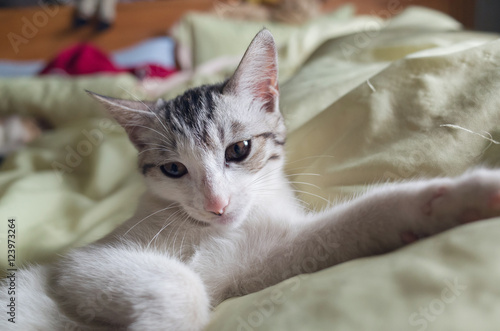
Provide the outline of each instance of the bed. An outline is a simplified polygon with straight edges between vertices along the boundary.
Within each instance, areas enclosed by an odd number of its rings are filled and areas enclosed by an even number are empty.
[[[319,209],[330,203],[352,197],[379,183],[447,175],[454,176],[478,166],[498,167],[500,159],[500,96],[500,43],[498,35],[466,31],[458,21],[442,13],[422,7],[408,8],[389,20],[371,15],[356,16],[352,6],[342,7],[300,27],[277,24],[267,24],[276,38],[280,54],[281,107],[288,126],[288,172],[294,182],[304,182],[315,185],[297,184],[300,197],[312,208]],[[130,75],[66,77],[30,77],[0,80],[0,110],[1,114],[18,113],[45,118],[55,128],[4,160],[0,175],[0,218],[16,217],[18,230],[18,263],[49,262],[60,253],[100,238],[131,215],[144,186],[135,168],[136,154],[126,136],[82,90],[88,89],[119,97],[139,96],[144,98],[171,97],[190,86],[218,81],[228,76],[250,40],[263,23],[222,20],[210,14],[194,13],[183,17],[172,34],[188,55],[183,62],[190,69],[166,80],[138,81]],[[301,275],[256,293],[227,300],[217,307],[207,331],[246,330],[496,330],[500,324],[499,252],[500,219],[493,219],[459,227],[385,255],[354,260],[313,274]],[[6,250],[1,246],[0,264],[6,269]],[[6,225],[0,233],[5,237]]]

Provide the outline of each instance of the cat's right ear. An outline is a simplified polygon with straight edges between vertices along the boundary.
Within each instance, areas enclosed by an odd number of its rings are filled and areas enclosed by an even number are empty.
[[[137,101],[114,98],[105,96],[86,90],[87,93],[105,107],[109,113],[126,131],[132,143],[139,149],[141,149],[143,144],[140,138],[141,137],[140,133],[151,124],[151,121],[155,119],[154,109],[157,108],[157,102],[145,101]]]
[[[260,101],[265,111],[270,112],[279,111],[278,101],[279,97],[278,74],[278,61],[276,44],[272,35],[267,29],[262,29],[255,37],[250,44],[233,76],[231,77],[224,88],[224,92],[240,95],[247,95],[256,100]]]

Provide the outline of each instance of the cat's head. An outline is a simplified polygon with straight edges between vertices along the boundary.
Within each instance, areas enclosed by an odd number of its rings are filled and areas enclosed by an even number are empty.
[[[199,221],[214,225],[239,224],[248,214],[251,209],[259,207],[259,201],[270,198],[274,178],[280,176],[284,158],[285,126],[279,110],[278,65],[275,42],[269,31],[261,30],[251,43],[233,76],[224,83],[203,86],[189,90],[172,100],[167,101],[145,102],[116,99],[93,94],[126,130],[130,139],[139,151],[139,165],[150,190],[167,201],[178,202],[187,214]]]

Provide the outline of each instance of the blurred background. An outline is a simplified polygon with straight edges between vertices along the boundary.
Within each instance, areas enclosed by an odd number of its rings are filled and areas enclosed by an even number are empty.
[[[492,0],[251,0],[29,0],[0,0],[0,78],[51,76],[77,76],[93,74],[110,74],[129,73],[142,82],[152,78],[159,87],[158,93],[169,90],[171,86],[187,77],[184,73],[194,72],[200,66],[217,58],[221,60],[211,62],[209,69],[215,73],[222,65],[230,67],[236,59],[227,59],[226,54],[238,59],[253,34],[264,26],[271,28],[278,40],[290,39],[292,34],[306,46],[315,42],[300,37],[301,31],[311,31],[320,26],[338,36],[360,31],[347,28],[343,33],[343,25],[351,27],[354,17],[367,16],[367,35],[374,25],[376,30],[409,7],[419,6],[437,11],[436,19],[447,16],[455,23],[449,25],[451,30],[461,29],[494,32],[500,32],[500,1]],[[43,131],[53,126],[39,119],[34,124],[21,117],[0,118],[4,137],[0,141],[0,156],[34,139]],[[425,22],[409,22],[425,29],[432,25]],[[157,83],[174,75],[172,80]],[[197,16],[188,16],[192,12],[198,12]],[[224,22],[233,22],[226,26]]]
[[[0,0],[0,33],[2,37],[0,52],[0,59],[23,60],[48,60],[65,48],[78,42],[91,42],[102,50],[108,52],[127,47],[151,37],[166,35],[170,28],[188,11],[196,11],[215,12],[226,17],[284,21],[285,23],[300,24],[316,15],[318,11],[326,13],[348,3],[354,5],[357,14],[377,15],[387,19],[387,13],[392,16],[391,7],[406,7],[412,5],[425,6],[448,14],[463,24],[466,28],[484,31],[500,31],[500,21],[497,16],[500,11],[500,1],[490,0],[359,0],[352,1],[332,0],[209,0],[119,0]],[[12,43],[19,46],[13,48]]]

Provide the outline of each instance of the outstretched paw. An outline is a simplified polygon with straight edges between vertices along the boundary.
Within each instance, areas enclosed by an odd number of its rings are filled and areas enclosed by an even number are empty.
[[[435,234],[454,227],[461,224],[465,224],[498,216],[500,216],[500,170],[492,170],[480,169],[468,173],[460,177],[452,179],[440,179],[429,182],[429,186],[425,187],[422,193],[423,199],[423,203],[421,207],[422,218],[415,230],[402,232],[400,236],[403,243],[408,244],[418,240],[423,237]]]

